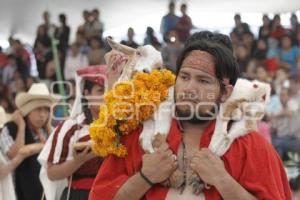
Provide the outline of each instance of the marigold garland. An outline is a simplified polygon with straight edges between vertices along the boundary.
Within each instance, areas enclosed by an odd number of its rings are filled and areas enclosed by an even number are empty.
[[[168,88],[175,84],[175,76],[169,70],[154,70],[150,73],[145,73],[139,72],[134,75],[133,80],[118,83],[114,88],[106,93],[104,99],[104,104],[100,105],[99,118],[90,125],[90,135],[94,144],[92,148],[95,153],[101,157],[105,157],[111,154],[121,157],[127,156],[127,148],[120,142],[121,136],[128,134],[136,129],[142,121],[152,116],[159,104],[167,98],[168,94]]]

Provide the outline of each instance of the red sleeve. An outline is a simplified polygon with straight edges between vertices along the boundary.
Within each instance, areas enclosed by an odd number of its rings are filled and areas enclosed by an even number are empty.
[[[118,158],[114,156],[108,156],[103,163],[91,189],[89,196],[89,200],[108,200],[113,199],[115,195],[122,185],[127,181],[129,177],[126,172],[126,169],[125,162],[124,158]]]
[[[247,145],[242,145],[244,146],[245,154],[244,161],[242,165],[241,173],[238,182],[248,191],[255,195],[258,199],[271,200],[279,199],[282,200],[288,200],[292,199],[291,192],[286,174],[281,161],[278,155],[272,146],[261,136],[256,133],[252,133],[241,140],[242,144],[247,139]]]

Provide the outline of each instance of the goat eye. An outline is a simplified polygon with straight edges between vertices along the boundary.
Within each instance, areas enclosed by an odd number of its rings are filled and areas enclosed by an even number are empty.
[[[141,56],[141,53],[138,51],[136,51],[136,55]]]

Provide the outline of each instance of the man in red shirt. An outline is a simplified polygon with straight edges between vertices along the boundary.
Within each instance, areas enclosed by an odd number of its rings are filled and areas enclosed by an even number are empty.
[[[240,199],[244,200],[251,199],[291,199],[291,193],[286,175],[279,157],[271,145],[261,136],[255,132],[251,132],[233,142],[230,148],[221,158],[217,156],[207,148],[209,144],[214,131],[215,121],[211,114],[217,113],[212,105],[218,105],[229,97],[238,76],[238,67],[234,59],[229,40],[227,36],[205,32],[204,34],[198,33],[201,37],[193,36],[193,41],[187,42],[182,54],[178,59],[177,76],[175,88],[176,118],[173,119],[167,142],[163,144],[152,154],[144,153],[139,144],[139,137],[142,127],[121,139],[128,150],[128,155],[124,158],[118,158],[110,155],[104,162],[93,185],[89,198],[90,200],[109,199],[146,199],[150,200],[171,199],[206,199],[210,200],[225,199],[233,200]],[[177,167],[185,173],[185,185],[178,189],[164,187],[159,184],[167,179]],[[188,178],[191,173],[195,173],[210,187],[206,187],[198,194],[194,194],[192,186],[188,184]]]

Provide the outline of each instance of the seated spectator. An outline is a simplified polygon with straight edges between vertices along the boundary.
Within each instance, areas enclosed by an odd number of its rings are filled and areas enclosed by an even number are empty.
[[[283,35],[286,31],[281,24],[281,20],[280,15],[276,14],[273,19],[271,23],[270,33],[270,37],[271,37],[279,41]]]
[[[235,24],[235,26],[232,31],[233,32],[236,34],[240,41],[241,41],[244,34],[244,33],[248,32],[252,32],[251,31],[248,24],[243,22],[242,23],[241,15],[239,14],[235,14],[234,18]]]
[[[282,87],[287,87],[288,85],[288,72],[287,70],[283,68],[279,68],[276,72],[273,82],[275,91],[275,93],[279,95]]]
[[[91,39],[90,44],[91,48],[88,54],[88,58],[89,62],[90,65],[94,65],[105,64],[104,56],[106,52],[105,51],[103,47],[102,48],[102,43],[100,39],[96,37],[95,37]]]
[[[245,32],[242,37],[242,45],[243,43],[246,47],[249,55],[253,56],[253,54],[255,50],[256,46],[256,42],[254,38],[254,36],[252,32]]]
[[[266,115],[258,124],[258,133],[260,133],[267,141],[271,143],[272,139],[271,141],[271,131],[270,126],[266,118]]]
[[[263,22],[263,25],[259,28],[259,32],[258,39],[261,39],[266,41],[268,39],[270,32],[270,25],[271,23],[269,18],[268,15],[264,14],[262,18]]]
[[[50,124],[51,120],[50,115],[50,109],[54,100],[51,96],[45,84],[40,83],[36,84],[33,84],[29,91],[18,94],[15,100],[18,109],[15,114],[14,121],[6,123],[1,134],[0,145],[3,149],[3,154],[11,160],[15,158],[22,147],[29,144],[36,144],[33,153],[38,153],[41,149],[41,143],[45,143],[46,140],[52,129]],[[37,155],[32,155],[24,160],[16,169],[15,174],[16,193],[18,199],[27,200],[41,199],[43,191],[39,179],[40,165],[37,160]]]
[[[134,34],[135,36],[134,29],[131,27],[129,27],[127,33],[127,40],[123,40],[122,39],[121,44],[134,48],[137,48],[139,46],[134,40]]]
[[[292,98],[296,100],[300,106],[300,74],[294,74],[289,77],[289,81],[291,92]]]
[[[268,48],[266,40],[260,39],[257,41],[257,45],[255,49],[254,48],[253,57],[258,61],[265,62],[267,54]]]
[[[282,88],[280,94],[280,98],[281,108],[277,112],[273,112],[271,116],[272,126],[276,134],[273,141],[274,146],[279,154],[283,159],[287,152],[300,152],[300,128],[299,124],[300,118],[300,113],[298,112],[299,106],[298,102],[291,98],[291,93],[290,89],[286,88]]]
[[[249,51],[248,51],[246,46],[242,44],[241,44],[237,47],[236,54],[236,59],[238,63],[240,72],[243,77],[245,72],[246,72],[246,68],[251,59],[250,54],[249,56]]]
[[[3,152],[5,151],[4,146],[0,146],[0,199],[3,199],[16,200],[14,185],[12,176],[12,172],[17,168],[26,157],[30,156],[33,152],[29,151],[28,150],[25,146],[20,148],[20,149],[17,154],[13,159],[9,161]],[[6,134],[1,134],[4,124],[9,120],[16,121],[17,116],[15,112],[11,117],[6,114],[4,109],[0,106],[0,140],[5,140],[10,138],[5,135]],[[4,138],[7,137],[6,139]],[[9,142],[11,141],[6,141]]]
[[[292,46],[292,40],[290,34],[284,34],[281,39],[281,45],[277,52],[278,57],[280,61],[280,66],[290,70],[290,73],[297,73],[297,62],[299,58],[300,60],[300,55],[299,50],[296,46]]]
[[[266,68],[262,63],[258,63],[257,67],[256,68],[256,79],[263,82],[269,83],[271,82],[271,78],[267,72]]]
[[[67,56],[66,59],[64,71],[64,74],[65,80],[70,80],[75,78],[75,75],[76,71],[78,68],[88,66],[88,60],[87,56],[81,53],[79,44],[75,43],[73,43],[70,48],[70,51]]]

